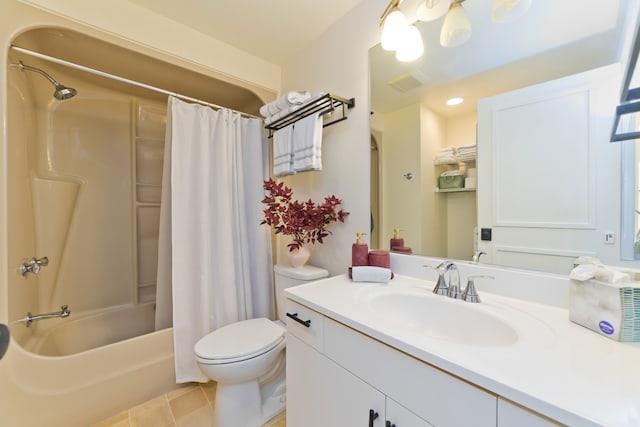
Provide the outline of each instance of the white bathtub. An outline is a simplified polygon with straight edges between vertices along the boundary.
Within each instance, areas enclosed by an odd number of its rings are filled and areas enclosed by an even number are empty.
[[[31,325],[39,328],[37,332],[21,345],[26,349],[37,354],[47,356],[67,356],[144,335],[154,331],[155,320],[154,302],[137,305],[125,305],[84,314],[77,314],[72,311],[68,318],[56,320],[45,319]],[[47,322],[56,322],[55,326],[47,328]],[[17,324],[12,328],[21,326]]]

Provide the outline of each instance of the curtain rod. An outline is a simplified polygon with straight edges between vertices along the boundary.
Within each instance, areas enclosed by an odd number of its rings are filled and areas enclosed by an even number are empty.
[[[217,109],[227,109],[240,114],[245,117],[262,119],[262,118],[251,114],[235,110],[198,99],[170,91],[157,87],[115,75],[81,65],[61,59],[40,53],[14,45],[10,45],[10,48],[16,51],[38,58],[93,74],[122,82],[135,86],[143,88],[188,101],[208,106]]]

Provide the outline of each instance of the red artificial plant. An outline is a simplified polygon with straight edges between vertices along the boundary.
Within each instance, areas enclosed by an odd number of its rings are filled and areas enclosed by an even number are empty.
[[[292,189],[271,179],[264,182],[263,187],[268,193],[262,202],[268,206],[264,211],[264,219],[260,224],[267,224],[274,228],[276,234],[292,235],[293,240],[288,246],[290,251],[298,249],[306,243],[323,243],[323,239],[332,233],[326,227],[331,223],[337,221],[344,222],[344,218],[350,214],[339,208],[343,201],[332,195],[324,198],[324,203],[318,205],[310,199],[305,202],[292,200],[293,193]]]

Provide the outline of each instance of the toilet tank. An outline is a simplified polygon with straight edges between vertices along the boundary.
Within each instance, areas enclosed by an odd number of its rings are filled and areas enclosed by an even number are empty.
[[[294,267],[284,264],[278,264],[274,266],[276,299],[276,304],[278,317],[281,321],[286,322],[285,306],[286,298],[284,294],[284,290],[289,287],[300,285],[311,281],[327,277],[329,274],[327,270],[310,265],[305,265],[298,267]]]

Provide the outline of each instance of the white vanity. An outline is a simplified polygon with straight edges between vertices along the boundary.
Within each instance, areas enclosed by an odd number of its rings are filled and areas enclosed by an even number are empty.
[[[287,290],[287,312],[301,321],[287,321],[287,427],[343,426],[347,427],[502,426],[640,426],[640,345],[614,342],[569,321],[566,306],[569,280],[561,277],[462,263],[458,265],[464,285],[469,275],[488,274],[496,277],[493,281],[476,280],[482,302],[475,304],[432,294],[437,274],[421,265],[435,265],[432,258],[392,255],[392,266],[397,276],[388,284],[354,283],[346,276],[338,276]]]

